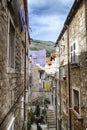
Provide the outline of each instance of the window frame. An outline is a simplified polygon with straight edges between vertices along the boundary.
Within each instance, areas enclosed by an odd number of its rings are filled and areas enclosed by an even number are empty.
[[[73,87],[72,90],[72,106],[73,110],[77,115],[81,115],[81,108],[80,103],[81,105],[80,96],[80,89],[76,87]],[[77,91],[79,96],[79,100],[78,98],[79,102],[78,100],[79,104],[78,103],[79,106],[78,108],[79,112],[79,113],[76,111],[74,107],[75,107],[75,103],[74,100],[75,96],[74,95],[74,91]]]
[[[16,32],[14,23],[12,18],[11,17],[10,13],[9,12],[8,19],[8,29],[7,42],[7,73],[14,73],[15,71],[15,49],[16,37]],[[14,29],[14,60],[13,58],[14,62],[13,60],[14,64],[13,66],[14,66],[14,67],[13,67],[9,66],[10,59],[9,54],[9,49],[10,43],[9,42],[10,36],[9,38],[10,30],[10,25],[11,23]]]
[[[25,53],[25,49],[22,43],[21,48],[21,73],[24,74],[24,65]]]
[[[71,63],[76,63],[76,44],[74,43],[71,47]]]
[[[74,42],[71,46],[70,51],[71,49],[71,64],[74,64],[77,63],[75,64],[79,63],[79,59],[78,55],[79,55],[78,51],[78,47],[77,42]]]

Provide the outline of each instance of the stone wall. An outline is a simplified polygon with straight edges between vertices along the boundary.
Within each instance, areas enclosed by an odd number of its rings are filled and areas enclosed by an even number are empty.
[[[42,102],[44,98],[49,97],[47,96],[48,94],[49,93],[42,91],[42,80],[40,78],[40,72],[38,71],[41,71],[41,67],[37,65],[31,63],[30,68],[31,78],[31,82],[30,95],[30,101],[33,101],[31,102],[37,101],[37,100],[41,102],[42,99]],[[43,69],[42,68],[42,70],[43,70]],[[44,71],[44,73],[45,73],[45,72]]]
[[[87,20],[86,22],[87,18],[87,2],[84,0],[83,0],[75,14],[74,14],[72,19],[70,23],[68,29],[69,27],[69,43],[70,49],[69,47],[70,61],[70,85],[71,97],[72,111],[71,109],[72,115],[72,126],[73,130],[82,130],[87,128],[87,91],[86,93],[87,89],[87,58],[86,60],[87,54],[87,26],[86,28]],[[61,45],[65,44],[65,50],[64,52],[63,50],[61,54],[61,50],[60,51],[60,71],[60,80],[58,86],[60,90],[61,87],[61,108],[62,126],[64,130],[67,130],[69,127],[69,120],[66,121],[68,121],[68,125],[67,127],[65,126],[66,122],[65,118],[67,117],[65,116],[69,117],[69,97],[68,74],[68,65],[66,61],[68,57],[67,55],[68,55],[67,45],[66,45],[68,41],[67,40],[67,28],[60,40],[59,43],[60,46],[59,47],[61,47]],[[76,52],[78,56],[78,63],[77,65],[73,64],[72,66],[71,61],[71,47],[73,43],[76,43],[77,48],[78,46],[78,51]],[[73,89],[76,88],[79,92],[79,112],[80,110],[79,114],[75,112],[73,105],[74,100],[73,97]],[[62,71],[61,67],[64,68],[65,68],[66,80],[66,81],[63,80],[61,76],[62,75]],[[66,112],[64,112],[64,105],[66,109]],[[60,119],[60,115],[58,115],[59,117]],[[59,96],[60,98],[60,93]],[[60,49],[62,48],[58,48]],[[65,105],[64,103],[65,101]],[[65,63],[67,64],[64,64]]]
[[[22,63],[22,45],[23,47],[22,42],[24,41],[21,41],[21,32],[15,27],[16,34],[15,51],[15,69],[14,73],[7,72],[7,66],[8,56],[7,58],[8,50],[8,23],[9,11],[7,7],[7,3],[6,0],[1,0],[0,3],[0,128],[1,130],[5,130],[8,124],[11,117],[12,116],[16,117],[14,127],[15,125],[15,129],[13,130],[20,130],[23,124],[22,124],[20,123],[21,119],[21,115],[20,117],[21,111],[21,98],[23,97],[24,79],[24,71],[22,74],[20,70],[24,68],[21,68],[21,63],[23,64],[25,63]],[[2,121],[2,125],[1,123]],[[21,126],[19,125],[21,124]]]
[[[35,99],[37,99],[40,95],[41,97],[41,93],[39,91],[41,87],[42,87],[40,82],[39,81],[40,77],[39,76],[39,71],[38,70],[40,69],[37,65],[33,64],[32,63],[30,67],[32,68],[30,68],[31,72],[32,79],[31,83],[32,81],[31,85],[32,83],[31,88],[31,93],[30,97],[32,101]]]
[[[76,119],[73,115],[72,118],[73,126],[72,126],[75,130],[79,130],[86,129],[87,127],[86,122],[85,124],[84,120],[87,120],[87,111],[85,111],[86,109],[87,104],[86,99],[87,101],[86,86],[86,81],[85,81],[87,77],[87,72],[86,70],[87,66],[86,57],[85,59],[86,51],[87,51],[86,48],[86,43],[87,45],[86,39],[87,35],[86,30],[86,23],[85,10],[85,6],[86,4],[84,0],[83,2],[80,6],[80,7],[71,23],[71,27],[72,25],[74,29],[74,33],[73,35],[71,30],[70,35],[70,41],[71,39],[70,43],[71,43],[76,39],[78,46],[78,53],[79,61],[79,65],[75,67],[71,66],[71,88],[73,89],[75,86],[80,92],[80,97],[79,101],[80,113],[75,117],[77,117]],[[73,100],[74,100],[72,96],[72,102],[73,104]],[[79,119],[79,116],[81,116],[81,119]],[[83,107],[84,105],[84,109]]]

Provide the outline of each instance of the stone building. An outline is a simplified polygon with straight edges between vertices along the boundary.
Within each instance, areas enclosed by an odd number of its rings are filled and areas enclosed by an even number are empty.
[[[21,130],[22,128],[25,117],[24,112],[24,100],[26,96],[24,96],[25,92],[24,92],[26,84],[26,71],[25,73],[26,65],[26,52],[29,45],[28,41],[29,35],[26,30],[26,17],[27,5],[26,1],[20,0],[0,0],[0,130]]]
[[[57,58],[59,65],[59,70],[58,74],[59,74],[58,78],[57,87],[57,113],[58,125],[59,129],[68,130],[86,130],[87,128],[87,1],[85,0],[77,0],[79,1],[75,1],[70,11],[64,24],[64,26],[59,36],[55,45],[56,45],[57,54]]]
[[[45,93],[41,91],[42,89],[42,80],[44,80],[45,74],[44,72],[46,71],[42,70],[44,69],[39,66],[35,64],[30,63],[30,84],[29,82],[30,86],[30,96],[29,100],[32,102],[36,102],[38,99],[40,101],[44,99],[45,95]]]
[[[54,106],[55,108],[55,89],[56,87],[54,75],[56,75],[51,71],[52,67],[50,70],[50,72],[49,74],[48,67],[46,66],[42,67],[42,66],[30,63],[30,84],[29,82],[30,86],[30,96],[29,100],[32,102],[36,102],[37,100],[40,101],[44,101],[47,97],[50,101],[50,106]]]

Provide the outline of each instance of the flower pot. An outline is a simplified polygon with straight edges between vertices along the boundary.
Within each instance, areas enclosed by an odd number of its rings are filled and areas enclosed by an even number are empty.
[[[63,76],[63,80],[66,80],[66,76]]]

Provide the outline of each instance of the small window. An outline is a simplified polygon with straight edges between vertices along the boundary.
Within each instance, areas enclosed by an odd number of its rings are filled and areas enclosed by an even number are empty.
[[[21,56],[21,73],[24,73],[24,64],[25,54],[25,50],[23,46],[22,45]]]
[[[45,76],[44,72],[39,71],[39,79],[41,80],[45,78]]]
[[[76,49],[75,44],[74,42],[74,46],[73,44],[74,48],[74,51]]]
[[[15,66],[15,30],[12,19],[10,17],[8,20],[8,40],[7,53],[7,72],[14,72]]]
[[[46,81],[42,80],[42,89],[44,89],[45,82]]]
[[[10,68],[14,68],[14,63],[15,59],[14,58],[15,44],[15,30],[10,20],[9,34],[9,66]]]
[[[71,45],[71,47],[71,53],[73,50]]]
[[[80,111],[80,105],[79,107],[80,102],[79,95],[80,95],[78,90],[73,89],[73,107],[74,111],[78,113],[79,115]]]
[[[39,74],[39,78],[41,79],[42,75],[41,71]]]
[[[77,52],[76,48],[76,44],[74,43],[71,47],[71,63],[78,63],[78,54],[75,52]]]

